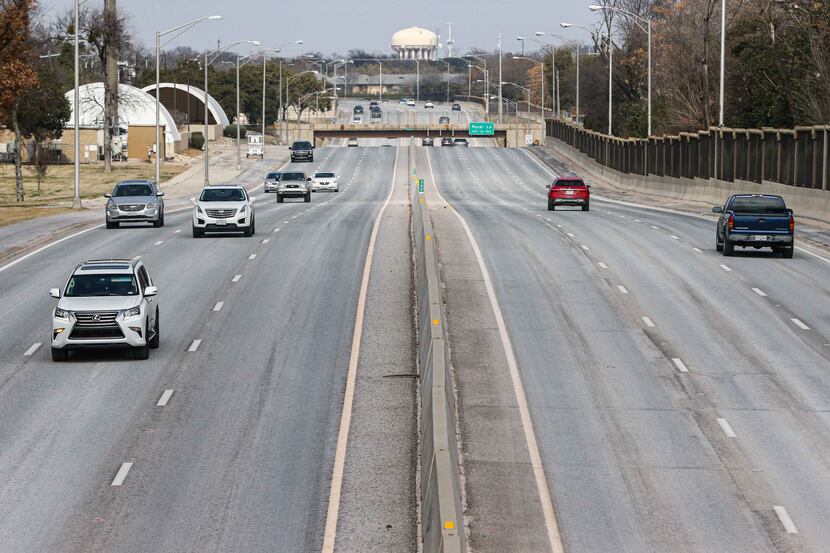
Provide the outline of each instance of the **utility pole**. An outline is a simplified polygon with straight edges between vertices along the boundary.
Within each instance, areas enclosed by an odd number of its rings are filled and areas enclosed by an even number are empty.
[[[499,61],[499,77],[498,98],[499,102],[498,111],[498,121],[500,124],[503,123],[503,109],[502,84],[503,80],[502,69],[502,36],[499,32],[498,39]]]
[[[74,184],[73,209],[80,209],[82,206],[80,196],[80,151],[79,118],[80,107],[79,96],[79,15],[80,5],[79,0],[75,0],[74,13],[74,146]]]
[[[118,90],[117,41],[117,23],[116,0],[104,0],[104,45],[106,59],[104,69],[105,84],[104,129],[103,133],[104,143],[104,172],[112,172],[112,146],[113,128],[117,121],[118,111]]]

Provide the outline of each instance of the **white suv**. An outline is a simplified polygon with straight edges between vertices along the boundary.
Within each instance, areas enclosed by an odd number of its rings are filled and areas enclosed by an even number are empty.
[[[247,191],[243,186],[234,184],[223,184],[221,185],[210,185],[204,188],[198,198],[190,198],[195,205],[192,216],[192,237],[197,238],[203,236],[206,231],[227,232],[241,231],[248,237],[255,235],[255,226],[254,199],[249,197]]]
[[[313,176],[311,182],[311,188],[312,192],[324,190],[336,192],[339,192],[339,177],[333,172],[316,172]]]
[[[62,292],[57,288],[50,289],[50,295],[60,301],[52,314],[51,350],[53,361],[66,361],[70,350],[97,348],[132,348],[135,359],[148,359],[149,348],[159,348],[159,308],[157,302],[158,289],[154,285],[143,263],[137,257],[131,260],[93,260],[82,263],[76,267]]]

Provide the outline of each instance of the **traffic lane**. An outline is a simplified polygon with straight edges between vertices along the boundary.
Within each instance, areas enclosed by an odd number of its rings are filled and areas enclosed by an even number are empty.
[[[696,252],[677,235],[670,235],[644,222],[634,224],[611,208],[588,213],[568,211],[547,212],[543,203],[526,214],[528,219],[552,221],[554,234],[566,237],[575,250],[593,260],[609,289],[631,308],[633,317],[647,315],[654,326],[645,329],[654,345],[664,353],[666,361],[708,410],[700,416],[724,420],[746,461],[763,468],[764,482],[746,481],[746,496],[764,495],[770,501],[758,509],[768,514],[775,501],[787,506],[805,538],[817,546],[830,538],[822,521],[830,490],[825,479],[814,480],[815,474],[826,474],[822,452],[830,451],[830,429],[823,414],[830,407],[827,398],[830,391],[826,339],[795,324],[789,302],[778,304],[722,262],[724,258],[711,252]],[[813,299],[814,309],[824,312],[827,307],[827,297],[792,276],[784,293],[792,286]],[[793,260],[765,260],[770,265],[788,268]],[[726,429],[713,428],[723,434]]]
[[[251,252],[266,238],[212,237],[196,240],[189,237],[189,213],[168,216],[168,226],[162,229],[128,229],[92,231],[89,240],[66,242],[66,247],[54,248],[30,259],[33,264],[46,263],[47,270],[30,271],[28,260],[1,275],[15,284],[16,305],[4,320],[3,336],[15,336],[20,346],[0,363],[4,377],[0,389],[0,439],[5,444],[0,454],[0,471],[6,484],[0,491],[0,504],[7,507],[0,532],[10,550],[56,550],[50,542],[63,527],[62,518],[73,512],[80,493],[104,481],[112,468],[103,459],[113,446],[133,426],[137,417],[157,401],[164,388],[162,381],[187,368],[188,348],[211,321],[210,317],[224,288],[241,285],[233,282],[237,275],[244,279]],[[54,303],[43,290],[65,283],[64,273],[55,283],[54,266],[67,273],[80,261],[89,257],[118,258],[127,257],[141,253],[155,281],[160,286],[162,345],[147,361],[136,362],[120,351],[85,352],[74,355],[69,363],[52,364],[48,350],[48,314]],[[267,217],[264,210],[257,210],[260,227],[271,219],[277,220],[300,207],[285,204],[286,209]],[[43,344],[32,356],[25,355],[33,335]],[[150,237],[138,248],[134,245],[138,235]],[[166,237],[158,247],[153,239]],[[21,280],[18,270],[31,277]]]
[[[522,210],[500,208],[481,195],[476,183],[452,150],[431,154],[442,194],[465,216],[477,238],[496,289],[522,373],[535,426],[567,551],[643,551],[658,543],[657,550],[686,551],[715,550],[744,551],[770,551],[774,549],[732,480],[736,473],[745,474],[745,469],[724,466],[718,454],[728,443],[695,417],[694,402],[672,376],[662,355],[596,276],[595,268],[565,238],[550,239],[550,230]],[[482,178],[507,178],[507,174],[480,174]]]
[[[96,523],[85,516],[75,516],[63,542],[77,545],[65,550],[140,551],[154,550],[311,551],[320,547],[345,378],[362,267],[373,218],[388,192],[395,150],[368,150],[366,162],[348,191],[331,195],[334,209],[319,209],[284,225],[260,254],[244,285],[228,294],[217,320],[194,355],[194,370],[179,373],[173,385],[182,393],[157,419],[150,415],[120,443],[109,464],[128,458],[136,463],[126,484],[115,493],[103,484],[84,497],[85,506],[106,506],[105,522]],[[360,153],[343,149],[344,154],[355,157]]]

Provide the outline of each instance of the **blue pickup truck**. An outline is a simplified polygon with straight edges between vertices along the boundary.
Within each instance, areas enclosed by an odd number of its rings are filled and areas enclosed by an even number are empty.
[[[784,258],[792,258],[794,250],[794,219],[792,210],[787,208],[781,195],[740,194],[730,196],[723,207],[715,207],[712,211],[719,214],[716,232],[716,249],[726,256],[733,256],[735,246],[756,248],[769,247],[776,253],[780,253]]]

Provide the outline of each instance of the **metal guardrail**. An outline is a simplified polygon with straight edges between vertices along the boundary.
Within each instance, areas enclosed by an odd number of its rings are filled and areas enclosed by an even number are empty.
[[[546,134],[567,143],[606,167],[628,174],[684,178],[716,179],[729,182],[746,181],[760,184],[770,182],[811,189],[830,190],[830,126],[798,127],[791,129],[732,129],[715,127],[695,133],[681,133],[676,136],[641,138],[619,138],[588,130],[560,120],[548,120]]]
[[[418,358],[420,378],[420,490],[421,506],[421,530],[424,553],[461,553],[466,551],[455,423],[455,400],[451,379],[446,326],[442,307],[443,301],[439,278],[437,253],[433,236],[432,225],[424,195],[418,191],[418,184],[413,182],[413,223],[416,272],[415,276],[418,332]],[[409,149],[410,179],[417,179],[414,148],[411,142]]]

